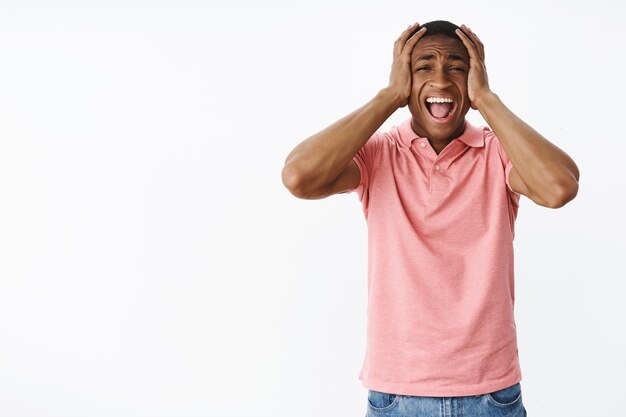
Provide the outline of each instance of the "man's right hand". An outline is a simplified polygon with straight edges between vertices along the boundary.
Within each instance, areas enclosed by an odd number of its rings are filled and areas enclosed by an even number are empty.
[[[306,199],[318,199],[355,189],[360,184],[361,176],[359,167],[353,159],[356,154],[383,124],[398,108],[407,106],[411,92],[412,76],[410,58],[414,46],[426,31],[425,27],[418,31],[419,23],[416,22],[405,30],[394,44],[393,61],[389,84],[378,92],[375,97],[356,110],[298,144],[288,155],[281,175],[283,183],[295,197]]]
[[[412,50],[414,46],[424,34],[428,30],[424,27],[418,30],[419,24],[417,22],[407,28],[394,43],[393,60],[389,84],[387,88],[390,91],[398,98],[399,107],[405,107],[408,103],[408,99],[411,92],[411,66],[410,59]]]

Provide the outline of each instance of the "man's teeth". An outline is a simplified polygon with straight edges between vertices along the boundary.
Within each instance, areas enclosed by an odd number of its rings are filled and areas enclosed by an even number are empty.
[[[453,103],[453,99],[448,98],[430,97],[426,99],[426,102],[431,103]]]

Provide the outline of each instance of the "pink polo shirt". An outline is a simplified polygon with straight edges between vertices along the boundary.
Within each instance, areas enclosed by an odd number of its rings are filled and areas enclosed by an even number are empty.
[[[475,127],[466,120],[464,133],[452,141],[437,155],[427,139],[414,134],[410,119],[386,132],[376,132],[353,158],[360,170],[361,180],[357,188],[344,193],[356,192],[362,204],[368,229],[368,309],[366,353],[359,378],[365,388],[388,393],[423,396],[458,396],[479,395],[503,389],[521,381],[514,315],[514,225],[521,195],[510,188],[508,174],[512,165],[494,132],[487,127]]]

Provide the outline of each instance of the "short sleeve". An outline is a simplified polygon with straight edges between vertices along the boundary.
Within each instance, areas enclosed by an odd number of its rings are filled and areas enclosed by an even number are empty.
[[[344,191],[344,193],[349,193],[356,192],[361,202],[366,206],[369,199],[369,188],[371,181],[376,169],[376,164],[375,162],[380,153],[380,150],[384,140],[385,140],[384,133],[377,131],[370,138],[357,152],[352,159],[357,164],[360,174],[360,181],[357,187],[351,190]]]
[[[509,174],[513,166],[512,162],[508,159],[508,155],[506,158],[505,165],[505,180],[507,187],[508,191],[513,194],[517,194],[519,197],[521,194],[513,190],[510,184],[509,179]]]
[[[510,185],[509,179],[509,175],[513,165],[500,142],[495,133],[488,128],[485,128],[484,132],[485,136],[485,144],[489,143],[491,146],[496,147],[499,161],[499,165],[502,169],[504,181],[508,197],[508,209],[511,231],[514,237],[515,229],[515,221],[519,208],[519,202],[521,194],[513,190]]]
[[[485,140],[489,136],[491,136],[493,145],[497,148],[498,154],[500,158],[504,172],[504,179],[507,190],[511,197],[517,201],[520,199],[521,194],[513,190],[511,187],[509,179],[509,174],[513,166],[513,165],[504,149],[499,140],[493,131],[487,127],[485,130]]]

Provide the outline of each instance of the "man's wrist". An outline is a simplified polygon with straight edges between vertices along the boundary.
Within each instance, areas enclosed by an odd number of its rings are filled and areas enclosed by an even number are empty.
[[[401,107],[405,99],[402,98],[400,94],[393,90],[388,87],[385,87],[378,92],[377,97],[393,108],[394,111]]]
[[[495,93],[490,90],[480,95],[474,100],[474,104],[476,108],[479,112],[481,111],[486,107],[500,99],[499,98]]]

